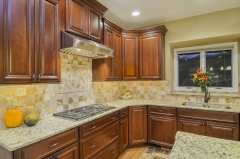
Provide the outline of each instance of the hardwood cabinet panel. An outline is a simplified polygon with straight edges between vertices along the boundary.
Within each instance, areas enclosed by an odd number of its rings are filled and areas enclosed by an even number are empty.
[[[1,41],[0,46],[0,70],[1,68],[0,75],[0,83],[9,83],[32,82],[32,76],[34,72],[34,32],[34,0],[23,0],[19,1],[11,0],[1,0],[1,14],[0,18],[1,23],[0,30],[0,37]]]
[[[107,115],[103,117],[87,123],[81,126],[80,127],[80,138],[85,137],[89,135],[106,126],[118,120],[119,119],[118,114],[118,112],[114,112],[114,113]]]
[[[128,116],[128,107],[126,108],[124,108],[120,110],[120,118],[122,118]]]
[[[180,131],[192,133],[200,135],[205,135],[205,121],[201,120],[197,120],[189,119],[179,118],[178,121],[178,130]]]
[[[93,157],[91,158],[94,159],[112,159],[116,158],[119,154],[119,141],[117,141],[115,142],[108,147],[100,153]]]
[[[161,79],[161,73],[162,75],[161,69],[162,63],[161,65],[162,58],[161,53],[162,55],[161,44],[161,33],[153,33],[155,34],[151,34],[139,36],[139,79]]]
[[[62,133],[55,136],[44,140],[37,143],[23,148],[16,151],[14,151],[14,159],[40,159],[49,155],[73,143],[78,141],[78,130],[79,129],[75,128]]]
[[[79,149],[78,142],[75,143],[59,151],[53,155],[54,157],[54,159],[79,159]]]
[[[203,110],[185,109],[178,109],[178,117],[188,118],[197,119],[209,120],[213,121],[224,122],[235,123],[239,123],[239,114],[237,113],[225,112],[213,111],[207,110]]]
[[[167,116],[176,116],[176,113],[177,109],[175,108],[164,107],[158,106],[148,106],[148,113],[155,114],[157,114]]]
[[[84,3],[80,0],[67,0],[66,7],[66,31],[85,37],[87,32],[86,17],[87,8],[86,10],[86,4]]]
[[[206,122],[206,136],[214,137],[219,138],[233,140],[239,141],[239,126],[236,124],[216,123],[218,122]]]
[[[148,115],[148,143],[151,143],[163,146],[172,147],[174,143],[175,139],[176,132],[177,126],[176,118],[175,117],[171,117],[155,115]]]
[[[123,80],[137,80],[138,78],[138,36],[136,35],[123,35],[122,38],[123,63]]]
[[[145,106],[135,106],[133,107],[129,107],[129,145],[131,145],[145,143],[147,142],[147,107]]]
[[[92,135],[81,140],[80,141],[80,151],[81,159],[89,158],[96,154],[97,153],[102,149],[112,142],[118,138],[119,134],[118,123],[119,125],[118,121],[109,126],[105,129],[99,132]]]
[[[119,135],[120,133],[119,142],[120,152],[124,152],[123,151],[128,145],[128,139],[129,135],[127,134],[129,134],[128,127],[129,126],[128,121],[129,120],[127,116],[126,118],[121,119],[120,122],[120,131]]]
[[[40,32],[40,39],[38,63],[39,63],[38,69],[40,70],[36,71],[39,73],[37,79],[42,82],[47,81],[60,81],[60,39],[60,28],[59,30],[60,22],[60,11],[59,0],[40,0],[40,28],[39,26]]]
[[[88,32],[87,34],[89,38],[95,41],[102,43],[102,30],[103,26],[101,21],[102,15],[102,14],[93,8],[89,6],[88,8],[87,19],[88,20],[87,24]]]

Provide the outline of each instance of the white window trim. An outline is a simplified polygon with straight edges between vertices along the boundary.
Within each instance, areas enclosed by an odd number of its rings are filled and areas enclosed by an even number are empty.
[[[221,89],[217,89],[220,87],[209,87],[209,91],[212,92],[238,92],[238,43],[236,42],[230,42],[228,43],[214,44],[210,45],[196,46],[192,47],[180,48],[174,49],[174,90],[177,91],[186,91],[190,92],[192,91],[197,92],[201,92],[200,87],[179,87],[178,84],[178,54],[185,53],[196,52],[200,52],[200,67],[205,67],[205,58],[203,53],[206,51],[225,50],[231,50],[232,52],[232,65],[236,67],[231,67],[232,71],[232,83],[233,87],[221,87]]]

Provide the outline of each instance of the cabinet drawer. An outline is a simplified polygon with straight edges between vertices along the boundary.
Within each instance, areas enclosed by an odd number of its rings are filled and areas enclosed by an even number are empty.
[[[16,151],[14,155],[15,157],[15,159],[39,159],[47,156],[57,151],[58,150],[71,144],[78,141],[78,129],[76,128],[70,130],[55,136],[48,139],[46,139],[37,143],[26,147],[22,149]]]
[[[209,120],[221,122],[238,123],[239,123],[239,114],[237,113],[226,112],[222,112],[207,110],[198,110],[182,109],[178,109],[178,117],[188,118],[197,119]]]
[[[118,114],[118,112],[115,112],[111,114],[98,119],[83,125],[83,126],[80,127],[80,138],[81,138],[85,137],[102,128],[115,121],[119,119]]]
[[[80,150],[81,158],[83,159],[88,158],[95,154],[100,150],[105,147],[112,142],[118,138],[118,122],[116,122],[110,125],[105,129],[99,132],[81,140],[80,139],[80,144],[81,152]]]
[[[93,157],[92,159],[113,159],[117,157],[119,153],[119,141],[117,141],[115,142],[108,147],[100,153]]]
[[[122,118],[128,115],[128,108],[124,108],[120,110],[120,118]]]
[[[159,106],[148,106],[148,113],[155,114],[157,114],[169,116],[176,116],[176,108],[163,107]]]

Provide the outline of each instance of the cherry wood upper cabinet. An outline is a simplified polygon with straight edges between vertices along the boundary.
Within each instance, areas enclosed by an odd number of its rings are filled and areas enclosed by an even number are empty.
[[[67,0],[66,5],[66,30],[69,32],[76,34],[80,36],[85,36],[87,35],[86,22],[86,13],[87,11],[86,6],[87,6],[83,1],[79,0]]]
[[[35,59],[34,50],[34,0],[23,0],[19,1],[13,0],[2,0],[0,3],[0,71],[0,83],[10,83],[19,82],[17,83],[26,82],[32,82],[32,76],[34,73],[34,57]]]
[[[26,83],[43,81],[44,82],[55,82],[60,81],[60,33],[59,29],[60,21],[59,19],[60,15],[59,0],[23,0],[19,1],[9,0],[0,1],[0,22],[1,20],[0,29],[0,83]]]
[[[102,43],[102,34],[103,26],[101,20],[101,19],[107,8],[106,8],[96,1],[88,1],[84,2],[81,0],[67,0],[66,7],[66,31],[95,41],[98,42]],[[93,8],[95,7],[100,7],[98,8]]]
[[[122,44],[123,62],[123,80],[137,80],[138,78],[138,36],[137,32],[136,34],[129,32],[124,31],[122,35]]]
[[[103,59],[95,59],[92,61],[93,65],[92,70],[93,68],[93,81],[97,81],[116,80],[122,80],[122,37],[121,33],[122,29],[108,20],[104,18],[102,18],[102,19],[104,26],[104,45],[105,45],[114,50],[115,50],[115,55],[114,57],[110,57]]]
[[[37,81],[43,82],[48,81],[60,81],[60,62],[60,20],[60,1],[58,0],[39,0],[39,7],[38,11],[40,20],[36,20],[35,24],[39,24],[39,27],[36,28],[36,30],[39,29],[39,37],[40,41],[36,43],[36,52],[39,52],[36,61],[37,59],[38,66],[36,71],[34,72],[38,72],[37,77]]]

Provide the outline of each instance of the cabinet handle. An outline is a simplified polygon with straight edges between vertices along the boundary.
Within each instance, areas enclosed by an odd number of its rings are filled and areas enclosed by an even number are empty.
[[[115,135],[115,133],[114,131],[111,135],[111,136]]]
[[[40,81],[40,76],[41,78],[40,73],[37,77],[37,80]]]
[[[34,73],[31,78],[32,80],[33,81],[34,81],[35,77]]]
[[[122,114],[126,114],[128,112],[122,112]]]
[[[159,112],[165,112],[163,110],[159,110]]]
[[[56,146],[60,143],[58,141],[52,145],[48,145],[49,148],[51,148]]]
[[[121,124],[124,122],[120,121],[120,125]]]
[[[88,146],[91,148],[97,147],[96,146],[95,142],[92,146]]]
[[[111,117],[113,118],[109,118],[112,120],[116,119],[116,117]]]
[[[163,117],[158,117],[159,119],[163,119]]]
[[[112,154],[116,153],[116,150],[112,150],[114,151],[111,151],[111,155]]]
[[[94,127],[88,128],[91,130],[96,128],[96,125],[92,126]]]

